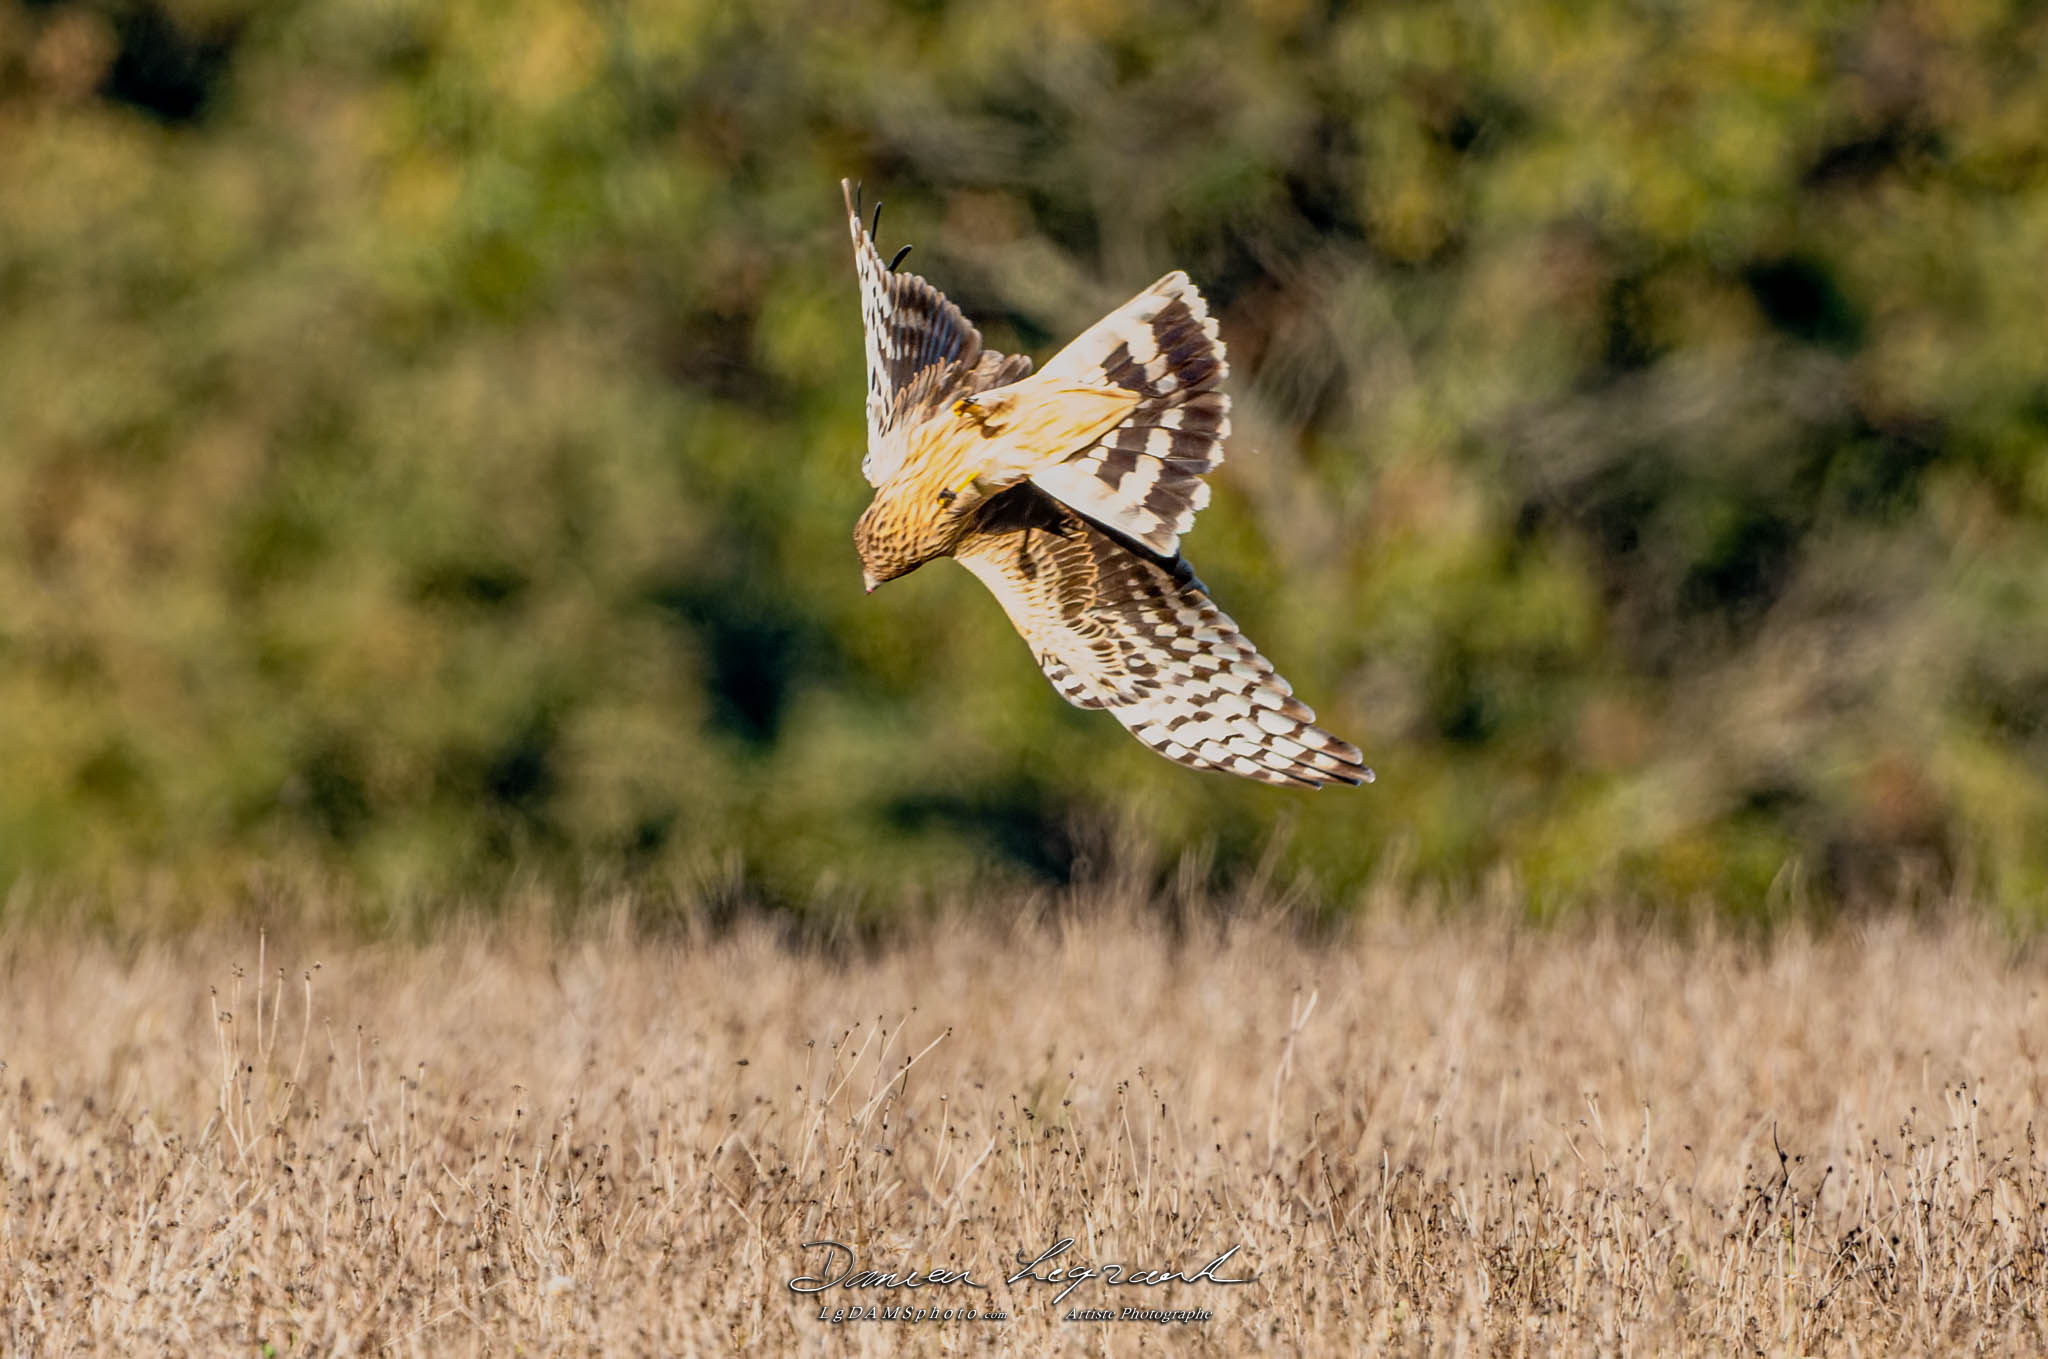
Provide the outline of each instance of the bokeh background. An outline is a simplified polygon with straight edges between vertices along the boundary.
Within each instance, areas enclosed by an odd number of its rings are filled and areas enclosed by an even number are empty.
[[[598,0],[0,0],[0,884],[233,883],[285,865],[385,897],[486,891],[508,879],[681,882],[738,898],[882,909],[989,880],[1060,882],[1123,843],[1224,876],[1264,863],[1338,899],[1376,872],[1452,887],[1511,872],[1541,909],[1617,895],[1759,913],[1954,886],[2021,918],[2048,908],[2048,8],[1980,0],[1024,5]],[[1237,436],[1188,551],[1220,601],[1381,774],[1374,788],[1293,795],[1174,767],[1053,694],[989,597],[948,563],[863,598],[848,529],[864,502],[859,317],[836,181],[850,174],[887,201],[881,235],[982,322],[992,344],[1040,354],[1169,268],[1186,268],[1211,298],[1232,353]]]

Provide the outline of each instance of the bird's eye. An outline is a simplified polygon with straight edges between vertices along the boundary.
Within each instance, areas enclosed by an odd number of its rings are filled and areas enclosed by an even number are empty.
[[[937,498],[940,505],[949,506],[957,499],[957,493],[950,489],[940,490]]]

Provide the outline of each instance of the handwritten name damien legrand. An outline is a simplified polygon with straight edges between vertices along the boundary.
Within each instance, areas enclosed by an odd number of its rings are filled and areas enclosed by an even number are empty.
[[[1161,1268],[1133,1269],[1118,1261],[1096,1265],[1068,1264],[1051,1267],[1040,1273],[1039,1267],[1067,1254],[1075,1245],[1073,1238],[1062,1238],[1034,1258],[1019,1250],[1016,1256],[1022,1267],[1005,1280],[1012,1286],[1026,1281],[1060,1288],[1052,1300],[1058,1305],[1083,1284],[1096,1279],[1107,1285],[1155,1287],[1169,1283],[1239,1285],[1253,1282],[1256,1276],[1234,1278],[1217,1273],[1240,1248],[1236,1245],[1191,1273]]]
[[[831,1288],[901,1290],[962,1287],[985,1291],[989,1286],[973,1279],[966,1268],[918,1266],[889,1271],[857,1268],[858,1258],[852,1248],[834,1240],[806,1242],[803,1249],[824,1251],[823,1269],[816,1275],[802,1275],[788,1281],[789,1290],[802,1294],[819,1294]],[[963,1320],[1008,1320],[1003,1310],[972,1305],[936,1306],[892,1304],[821,1306],[817,1318],[831,1324],[865,1321],[906,1322],[947,1322]]]
[[[1064,1236],[1035,1255],[1022,1250],[1015,1253],[1019,1268],[1003,1280],[1009,1286],[1036,1284],[1058,1289],[1051,1301],[1059,1305],[1084,1284],[1096,1282],[1109,1287],[1140,1286],[1149,1288],[1171,1283],[1237,1285],[1254,1282],[1255,1276],[1228,1277],[1221,1272],[1240,1247],[1233,1246],[1193,1272],[1162,1267],[1136,1268],[1122,1262],[1076,1263],[1065,1259],[1077,1243]],[[950,1265],[906,1265],[893,1271],[864,1268],[853,1248],[836,1240],[804,1242],[803,1250],[824,1252],[819,1272],[790,1278],[787,1287],[798,1294],[816,1295],[831,1289],[888,1291],[963,1288],[987,1292],[989,1285],[973,1278],[971,1269]],[[819,1319],[834,1323],[864,1320],[931,1321],[1008,1319],[1000,1309],[978,1307],[970,1302],[954,1306],[854,1304],[837,1308],[821,1304]],[[1075,1308],[1062,1319],[1073,1321],[1113,1320],[1166,1322],[1207,1321],[1213,1314],[1203,1309],[1172,1310],[1135,1307],[1112,1308]]]
[[[837,1241],[821,1240],[804,1243],[803,1250],[824,1250],[826,1267],[820,1276],[798,1276],[787,1283],[791,1291],[813,1295],[834,1287],[849,1289],[910,1289],[957,1286],[986,1290],[988,1285],[973,1280],[967,1269],[914,1267],[894,1272],[856,1270],[857,1256],[851,1247]]]

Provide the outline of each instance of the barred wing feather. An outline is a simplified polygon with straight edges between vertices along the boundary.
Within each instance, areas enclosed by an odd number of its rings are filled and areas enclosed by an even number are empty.
[[[1033,482],[1068,506],[1167,559],[1179,552],[1179,539],[1209,501],[1210,490],[1203,478],[1223,461],[1223,442],[1230,432],[1229,398],[1219,387],[1228,370],[1224,347],[1201,294],[1182,271],[1174,271],[1096,323],[1047,363],[1040,379],[1119,388],[1137,394],[1137,403],[1119,425],[1056,465],[1033,473]]]
[[[1225,771],[1271,784],[1316,787],[1332,782],[1357,784],[1373,778],[1358,749],[1314,725],[1315,715],[1211,598],[1182,559],[1159,560],[1090,522],[1027,483],[992,498],[955,556],[993,592],[1059,692],[1078,707],[1107,709],[1143,743],[1184,765]]]
[[[923,277],[891,268],[878,253],[850,181],[841,181],[855,250],[866,351],[868,448],[861,468],[868,483],[880,487],[900,466],[906,449],[902,435],[921,419],[957,397],[1012,383],[1028,374],[1032,363],[1027,356],[1008,356],[984,348],[980,334],[957,307]]]

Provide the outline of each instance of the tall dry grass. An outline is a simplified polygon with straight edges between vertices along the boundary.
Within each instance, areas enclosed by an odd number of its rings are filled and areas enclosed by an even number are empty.
[[[956,1352],[1401,1354],[2042,1352],[2048,1349],[2048,1169],[2036,1140],[2048,1031],[2042,960],[1964,921],[1893,918],[1761,943],[1601,924],[1546,930],[1384,908],[1320,943],[1274,918],[1170,927],[1099,901],[1033,923],[944,922],[888,946],[793,954],[759,928],[707,940],[652,942],[620,924],[566,939],[534,926],[452,929],[426,945],[314,943],[218,934],[125,947],[73,933],[18,931],[0,940],[0,1349],[11,1354],[647,1354]],[[1236,1245],[1220,1274],[1254,1282],[1143,1287],[1004,1285],[1015,1255],[1067,1236],[1076,1261],[1196,1269]],[[824,1266],[820,1238],[855,1245],[865,1268],[963,1268],[990,1288],[792,1294],[786,1281]],[[1007,1320],[829,1323],[818,1310],[857,1302],[1002,1310]],[[1206,1308],[1205,1322],[1081,1322],[1073,1307]]]

